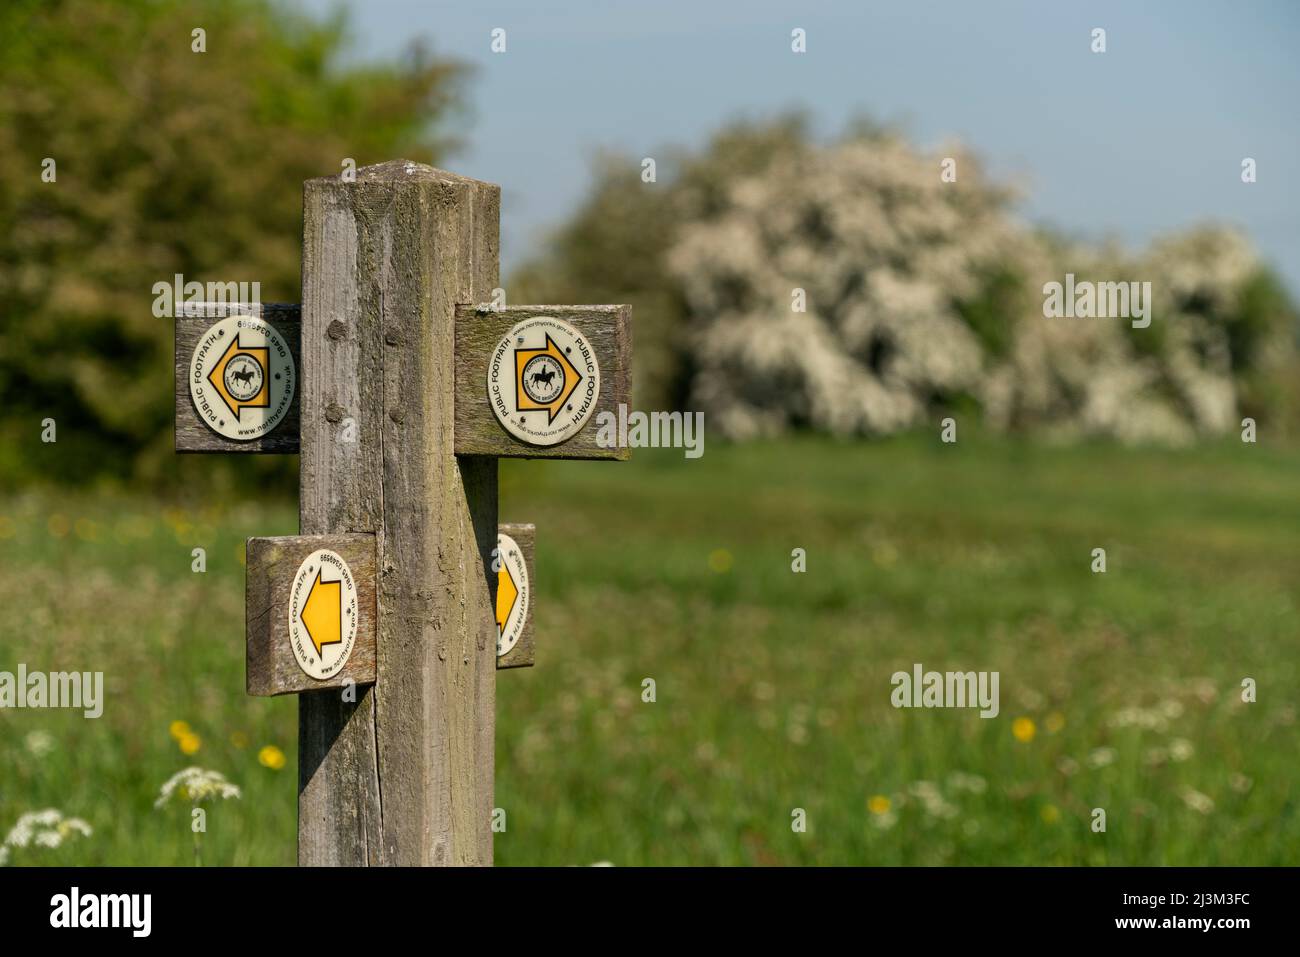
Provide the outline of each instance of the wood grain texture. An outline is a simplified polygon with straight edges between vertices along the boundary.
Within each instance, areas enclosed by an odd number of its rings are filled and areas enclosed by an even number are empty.
[[[349,681],[358,686],[375,683],[376,599],[376,573],[377,549],[375,536],[364,534],[251,538],[247,542],[246,584],[246,686],[249,695],[266,696],[344,688]],[[357,591],[358,606],[356,639],[348,659],[339,673],[327,679],[315,679],[302,670],[290,645],[289,610],[293,580],[302,562],[315,550],[324,548],[336,552],[349,565]]]
[[[358,275],[359,228],[347,188],[335,179],[327,178],[304,183],[302,357],[299,376],[302,408],[300,471],[300,531],[304,534],[363,532],[382,534],[381,402],[374,386],[382,366],[382,335],[375,321],[365,319],[361,291],[370,280]],[[302,866],[361,866],[381,863],[382,833],[373,687],[365,687],[351,704],[334,692],[308,692],[299,697],[299,792],[298,859]],[[348,423],[355,427],[351,442],[340,442]]]
[[[497,657],[497,669],[503,669],[522,667],[532,667],[535,663],[535,641],[534,636],[537,599],[536,577],[534,557],[535,553],[535,526],[531,524],[499,524],[498,533],[508,535],[517,542],[523,554],[529,582],[529,607],[523,630],[514,647],[506,654]],[[497,577],[492,575],[492,600],[495,608]]]
[[[535,458],[601,459],[627,460],[631,451],[627,448],[602,448],[597,442],[597,420],[603,411],[616,415],[619,404],[629,405],[631,389],[631,308],[626,305],[598,305],[594,306],[530,305],[495,309],[485,306],[462,306],[457,310],[455,375],[456,379],[455,444],[458,455]],[[594,349],[600,372],[600,391],[594,411],[579,433],[555,446],[534,446],[519,440],[502,427],[491,408],[486,382],[489,360],[502,337],[518,322],[538,316],[551,316],[572,324],[583,333]]]
[[[300,305],[279,303],[258,304],[186,303],[175,320],[174,335],[174,399],[175,451],[182,453],[232,452],[289,454],[298,452],[301,391],[300,387],[282,421],[268,434],[250,441],[237,441],[218,434],[204,423],[195,408],[189,387],[188,377],[193,350],[202,336],[216,320],[233,315],[252,315],[265,319],[285,340],[296,366],[300,384],[302,375],[300,343]]]
[[[496,539],[496,461],[456,458],[453,445],[455,305],[487,299],[498,280],[499,187],[398,160],[359,170],[352,184],[330,176],[305,185],[301,509],[303,533],[374,531],[379,545],[376,684],[351,715],[329,710],[336,695],[305,694],[300,700],[300,863],[491,864],[496,628],[487,571]]]

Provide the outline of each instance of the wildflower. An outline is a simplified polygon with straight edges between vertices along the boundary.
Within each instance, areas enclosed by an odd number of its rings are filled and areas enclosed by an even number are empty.
[[[1188,788],[1183,794],[1182,797],[1185,804],[1193,810],[1204,815],[1211,813],[1214,809],[1214,801],[1208,796],[1200,792]]]
[[[711,552],[708,558],[708,564],[712,571],[719,574],[725,573],[730,570],[733,564],[733,557],[728,550],[719,548]]]
[[[27,749],[33,756],[40,758],[53,751],[55,746],[53,737],[47,732],[40,730],[31,731],[25,738],[24,742]]]
[[[876,815],[871,819],[874,825],[880,829],[885,830],[893,827],[897,820],[897,814],[891,811],[885,813]]]
[[[1253,787],[1253,781],[1248,777],[1239,773],[1233,773],[1229,779],[1229,786],[1236,792],[1242,794],[1246,793]]]
[[[949,786],[955,791],[965,790],[975,794],[983,793],[987,786],[985,779],[979,776],[958,771],[952,773],[948,779]]]
[[[173,720],[169,726],[169,733],[174,739],[178,741],[185,735],[191,733],[191,729],[187,722],[180,720]]]
[[[178,772],[162,785],[159,797],[155,802],[155,808],[160,808],[174,798],[195,804],[200,803],[211,798],[229,799],[233,798],[238,799],[241,795],[240,789],[227,781],[220,772],[195,767],[191,767]]]
[[[1108,766],[1114,762],[1117,756],[1116,749],[1109,747],[1101,747],[1093,750],[1089,755],[1087,760],[1090,767],[1095,768],[1100,768]]]
[[[1057,768],[1059,772],[1068,777],[1073,775],[1079,771],[1079,763],[1069,756],[1062,756],[1057,763]]]
[[[1044,727],[1047,732],[1054,734],[1059,732],[1065,726],[1066,720],[1064,715],[1059,711],[1054,711],[1047,716],[1044,722]]]
[[[1036,734],[1036,726],[1033,720],[1027,717],[1019,717],[1014,720],[1012,726],[1012,732],[1017,741],[1024,743],[1028,743],[1032,741]]]
[[[1059,810],[1055,805],[1049,804],[1044,804],[1040,810],[1040,816],[1043,822],[1049,824],[1054,824],[1059,818],[1060,814]]]
[[[1169,751],[1162,747],[1155,747],[1147,750],[1144,757],[1144,763],[1153,767],[1158,767],[1164,764],[1169,758]]]
[[[75,817],[64,817],[58,809],[49,808],[40,811],[23,813],[5,838],[0,856],[0,864],[6,863],[10,855],[10,848],[44,847],[55,848],[74,835],[90,836],[94,831],[86,821]]]
[[[258,752],[258,760],[261,765],[273,770],[280,770],[285,766],[286,760],[284,753],[277,747],[273,745],[266,745]]]
[[[199,736],[191,732],[187,732],[178,738],[178,745],[183,754],[190,755],[194,754],[201,748],[201,740]]]
[[[1182,762],[1190,759],[1194,752],[1193,745],[1185,739],[1179,738],[1172,741],[1170,745],[1169,752],[1172,759],[1177,762]]]
[[[874,815],[882,815],[886,814],[890,811],[892,804],[888,797],[881,795],[873,795],[867,802],[868,809]]]

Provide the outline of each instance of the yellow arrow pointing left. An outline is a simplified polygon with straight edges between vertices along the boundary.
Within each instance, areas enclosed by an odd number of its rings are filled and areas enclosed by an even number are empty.
[[[323,581],[319,570],[302,610],[301,619],[319,655],[324,646],[342,642],[342,594],[340,581]]]

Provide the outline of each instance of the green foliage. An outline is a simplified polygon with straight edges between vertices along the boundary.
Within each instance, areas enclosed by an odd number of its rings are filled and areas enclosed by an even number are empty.
[[[338,173],[346,156],[360,165],[400,157],[434,162],[449,144],[431,125],[454,105],[461,68],[416,46],[400,62],[356,65],[344,61],[349,33],[340,16],[319,23],[264,0],[160,0],[150,3],[68,0],[7,4],[0,13],[0,403],[0,476],[28,472],[50,479],[99,474],[144,480],[198,473],[172,454],[172,321],[153,317],[153,284],[181,273],[188,281],[260,281],[263,301],[300,300],[301,183],[311,177]],[[285,459],[244,460],[227,466],[243,475],[290,476]],[[39,422],[48,415],[58,423],[58,444],[41,446]],[[57,162],[57,182],[42,182],[42,160],[49,156]],[[206,52],[192,52],[191,30],[206,30]],[[209,459],[198,474],[222,467]]]

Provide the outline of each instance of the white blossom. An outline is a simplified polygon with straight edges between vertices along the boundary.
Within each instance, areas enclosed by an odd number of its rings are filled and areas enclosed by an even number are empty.
[[[159,796],[155,803],[155,808],[160,808],[173,799],[193,804],[215,798],[223,800],[241,797],[240,789],[226,780],[220,772],[196,767],[190,767],[176,773],[162,785]]]

